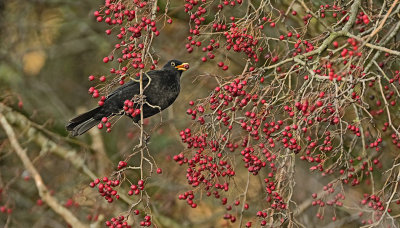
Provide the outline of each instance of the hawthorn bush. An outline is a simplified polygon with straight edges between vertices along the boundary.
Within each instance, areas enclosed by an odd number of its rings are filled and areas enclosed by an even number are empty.
[[[93,172],[89,162],[82,162],[78,154],[56,144],[59,140],[73,144],[66,139],[56,139],[48,150],[54,150],[93,181],[86,183],[91,187],[75,186],[74,190],[96,202],[80,203],[70,199],[62,205],[49,191],[14,133],[30,121],[5,103],[0,106],[0,120],[5,133],[2,151],[14,150],[23,163],[29,180],[31,175],[40,194],[37,205],[45,203],[73,227],[86,227],[85,223],[110,227],[258,227],[262,226],[271,227],[398,227],[400,214],[400,179],[399,86],[400,82],[399,55],[400,5],[398,1],[309,1],[229,0],[142,1],[106,0],[93,14],[94,20],[101,24],[114,48],[101,60],[110,71],[89,75],[89,93],[101,106],[110,90],[130,80],[142,82],[143,72],[159,68],[158,64],[167,60],[162,51],[166,44],[163,40],[162,33],[175,23],[187,30],[186,39],[173,41],[188,52],[177,57],[184,61],[190,60],[191,68],[187,73],[207,81],[205,96],[182,89],[190,98],[183,108],[177,108],[186,114],[182,130],[171,129],[183,145],[183,149],[175,150],[165,157],[156,156],[150,145],[155,139],[151,137],[165,120],[154,116],[152,125],[142,119],[128,137],[138,139],[120,159],[110,156],[113,170]],[[2,217],[7,225],[16,207],[6,198],[10,188],[3,184],[0,201]],[[104,118],[98,128],[110,133],[104,137],[112,137],[118,117]],[[144,104],[146,99],[133,99],[125,102],[125,114],[134,116],[141,113],[141,109],[134,109],[134,103]],[[37,133],[37,129],[27,136],[39,141],[54,137],[49,133]],[[81,218],[87,213],[87,222]]]

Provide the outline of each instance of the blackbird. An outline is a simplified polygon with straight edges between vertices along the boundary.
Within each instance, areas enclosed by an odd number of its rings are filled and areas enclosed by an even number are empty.
[[[143,109],[143,118],[146,118],[155,115],[170,106],[176,99],[180,92],[180,80],[182,72],[187,70],[189,68],[189,64],[176,60],[171,60],[165,64],[161,70],[153,70],[143,74],[142,78],[144,100]],[[140,84],[138,80],[132,80],[109,94],[104,101],[104,104],[78,116],[70,120],[66,126],[66,128],[72,136],[77,136],[83,134],[93,127],[97,125],[102,121],[103,117],[108,117],[124,114],[130,117],[137,123],[140,119],[140,113],[138,114],[126,112],[127,106],[127,101],[136,101],[133,106],[134,109],[140,109],[140,101],[138,101],[140,93]]]

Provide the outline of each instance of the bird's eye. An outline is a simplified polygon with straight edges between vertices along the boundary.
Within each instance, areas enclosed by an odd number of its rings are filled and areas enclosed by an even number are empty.
[[[175,66],[175,62],[171,62],[171,66]]]

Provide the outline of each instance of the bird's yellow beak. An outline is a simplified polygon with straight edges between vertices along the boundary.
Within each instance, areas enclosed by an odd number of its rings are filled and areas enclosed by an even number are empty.
[[[183,71],[187,71],[185,70],[189,69],[189,64],[187,63],[182,63],[182,64],[175,67],[177,69]]]

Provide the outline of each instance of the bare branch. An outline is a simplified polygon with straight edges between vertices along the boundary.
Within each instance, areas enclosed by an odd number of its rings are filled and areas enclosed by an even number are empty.
[[[81,228],[87,227],[88,225],[83,224],[79,219],[74,216],[69,210],[61,205],[57,201],[50,193],[44,183],[41,176],[32,163],[27,155],[26,150],[21,147],[11,126],[6,119],[2,113],[0,113],[0,122],[2,126],[6,133],[15,152],[21,160],[25,167],[29,172],[32,176],[34,180],[40,196],[54,211],[58,214],[69,224],[74,227]]]

